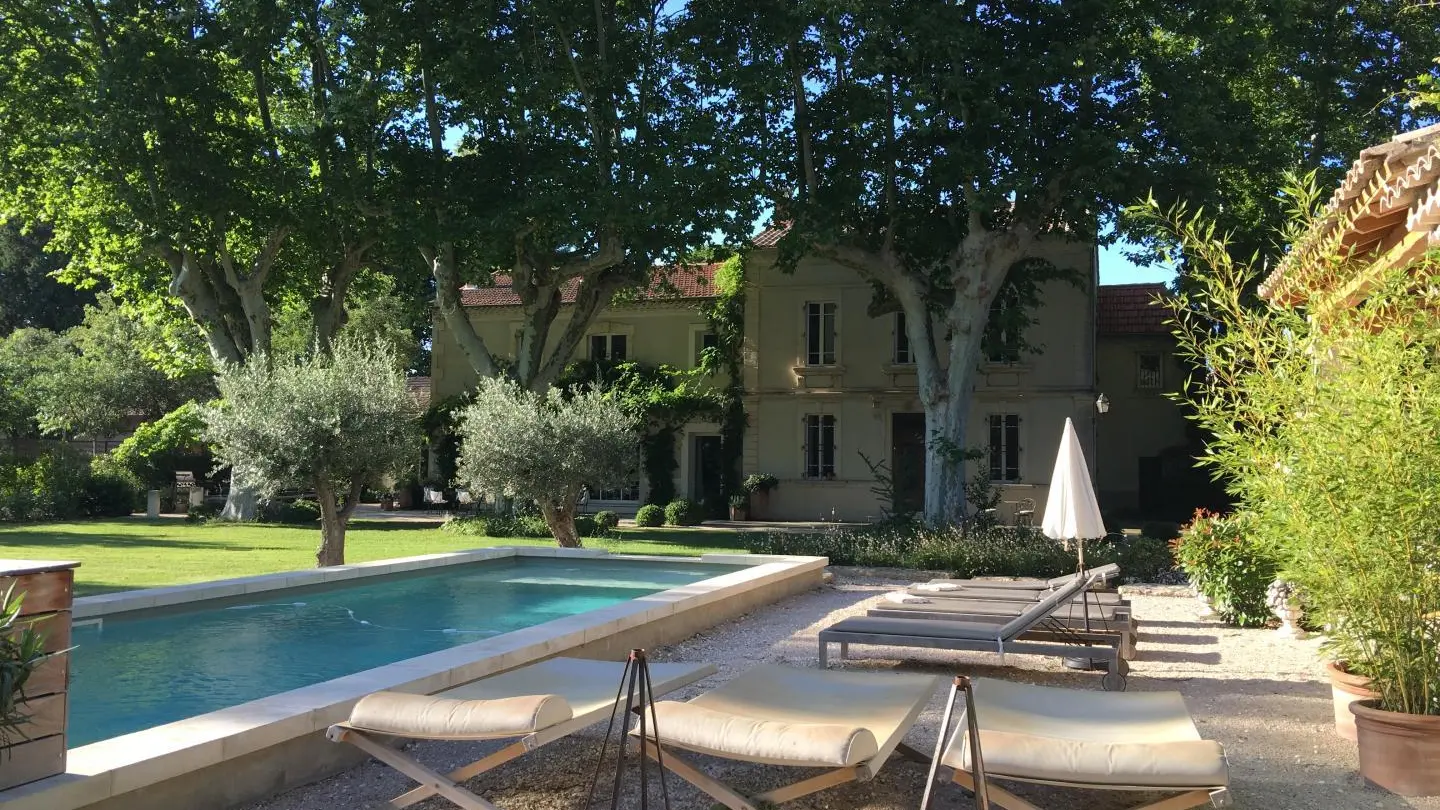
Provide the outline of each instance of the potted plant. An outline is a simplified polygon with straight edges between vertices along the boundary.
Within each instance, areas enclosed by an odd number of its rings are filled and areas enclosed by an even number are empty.
[[[749,494],[742,492],[731,495],[729,499],[729,507],[730,519],[733,521],[744,521],[749,519]]]
[[[755,473],[746,477],[741,485],[749,495],[748,503],[751,517],[755,519],[762,519],[768,514],[769,492],[778,486],[778,480],[775,476],[764,473]]]
[[[1354,717],[1361,775],[1369,782],[1404,796],[1440,795],[1440,579],[1440,499],[1434,495],[1440,462],[1440,318],[1440,290],[1415,283],[1440,271],[1434,255],[1375,279],[1362,302],[1315,311],[1292,304],[1331,294],[1322,284],[1343,262],[1336,258],[1330,270],[1295,276],[1283,302],[1255,307],[1245,295],[1258,271],[1233,266],[1205,229],[1183,221],[1174,231],[1182,241],[1205,243],[1191,251],[1209,257],[1212,268],[1197,275],[1194,289],[1176,302],[1177,319],[1194,327],[1177,332],[1184,353],[1207,370],[1205,379],[1181,396],[1194,408],[1198,425],[1212,434],[1203,461],[1217,468],[1247,518],[1246,535],[1278,563],[1276,574],[1303,592],[1307,616],[1327,628],[1326,652],[1337,706],[1337,732],[1345,734],[1342,710]]]
[[[1199,268],[1170,302],[1180,354],[1206,372],[1179,395],[1209,439],[1201,461],[1211,468],[1250,519],[1247,534],[1279,563],[1277,574],[1303,592],[1307,617],[1325,628],[1335,694],[1355,719],[1360,771],[1366,781],[1405,796],[1440,795],[1440,497],[1436,497],[1440,446],[1440,288],[1429,282],[1440,270],[1440,258],[1433,251],[1401,266],[1349,254],[1347,209],[1314,216],[1322,196],[1311,175],[1284,189],[1294,216],[1283,233],[1291,248],[1279,270],[1238,262],[1215,224],[1178,207],[1164,212],[1151,200],[1130,213],[1156,222],[1157,230],[1178,243]],[[1261,277],[1277,294],[1257,303],[1252,292]],[[1369,689],[1375,696],[1352,701],[1357,689]]]

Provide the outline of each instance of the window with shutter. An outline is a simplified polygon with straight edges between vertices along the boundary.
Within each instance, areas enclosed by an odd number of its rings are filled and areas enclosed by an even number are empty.
[[[1019,432],[1020,416],[1013,414],[993,414],[988,417],[989,436],[988,455],[991,481],[1000,482],[1012,482],[1020,479],[1020,449]]]
[[[898,364],[910,364],[914,362],[910,349],[910,343],[908,335],[906,318],[904,312],[896,312],[894,318],[893,363]]]
[[[837,361],[837,326],[838,304],[831,302],[806,302],[805,307],[805,330],[806,364],[813,366],[835,365]]]
[[[804,477],[818,479],[833,479],[836,474],[836,434],[837,418],[833,415],[808,415],[804,417],[805,433],[803,452],[804,458]]]

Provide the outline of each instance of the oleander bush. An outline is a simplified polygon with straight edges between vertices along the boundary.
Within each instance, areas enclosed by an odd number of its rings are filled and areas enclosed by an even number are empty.
[[[1267,589],[1277,576],[1280,566],[1263,544],[1256,541],[1253,523],[1244,512],[1223,516],[1200,509],[1171,544],[1174,559],[1196,590],[1208,597],[1225,621],[1243,627],[1265,626],[1273,618],[1267,602]]]

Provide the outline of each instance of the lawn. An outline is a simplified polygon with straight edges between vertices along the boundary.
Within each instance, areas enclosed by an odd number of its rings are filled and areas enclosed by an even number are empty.
[[[77,595],[84,595],[312,568],[319,539],[318,529],[256,524],[190,524],[178,519],[131,519],[26,525],[0,528],[0,558],[75,560],[83,563],[77,571]],[[500,545],[551,546],[554,540],[477,537],[444,532],[429,524],[356,521],[347,533],[346,562],[357,562]],[[622,529],[618,540],[586,539],[584,544],[618,553],[693,556],[703,553],[744,551],[744,534],[692,529],[636,529]]]

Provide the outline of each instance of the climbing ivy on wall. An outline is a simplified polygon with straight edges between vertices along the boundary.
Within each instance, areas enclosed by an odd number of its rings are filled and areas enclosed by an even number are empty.
[[[730,494],[741,492],[740,484],[744,434],[747,422],[743,401],[743,358],[746,258],[749,251],[742,251],[723,262],[714,275],[716,296],[704,311],[709,327],[716,336],[716,347],[706,350],[700,368],[707,374],[723,373],[727,375],[727,384],[720,394],[720,409],[722,472],[722,490],[725,500],[718,507],[724,511]]]

